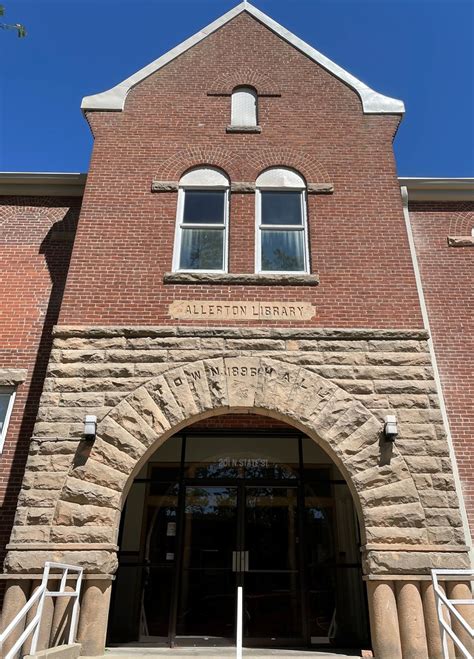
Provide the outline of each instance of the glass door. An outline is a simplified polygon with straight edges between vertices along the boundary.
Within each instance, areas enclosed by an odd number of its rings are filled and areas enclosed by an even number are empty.
[[[238,487],[199,484],[186,486],[182,527],[182,558],[176,626],[176,641],[179,645],[185,636],[186,643],[217,645],[234,643],[236,610],[236,574],[233,570],[233,558],[237,543]]]
[[[300,538],[300,527],[298,497],[298,488],[294,485],[262,485],[244,487],[244,516],[241,541],[244,554],[242,581],[244,593],[244,638],[247,645],[287,646],[304,644],[302,605]]]

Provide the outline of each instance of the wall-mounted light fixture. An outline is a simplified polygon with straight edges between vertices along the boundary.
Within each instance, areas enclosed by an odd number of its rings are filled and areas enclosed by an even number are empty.
[[[96,436],[97,428],[97,417],[94,415],[86,415],[84,423],[84,438],[88,441],[94,441]]]
[[[398,434],[397,419],[395,415],[387,415],[384,419],[384,435],[387,441],[394,441]]]

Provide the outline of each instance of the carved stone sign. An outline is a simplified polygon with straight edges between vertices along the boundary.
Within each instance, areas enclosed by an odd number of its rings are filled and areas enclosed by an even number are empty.
[[[263,302],[257,301],[253,302],[241,301],[206,301],[186,300],[184,301],[175,301],[169,305],[169,315],[175,319],[218,320],[268,320],[303,321],[312,319],[316,312],[314,305],[306,302]]]

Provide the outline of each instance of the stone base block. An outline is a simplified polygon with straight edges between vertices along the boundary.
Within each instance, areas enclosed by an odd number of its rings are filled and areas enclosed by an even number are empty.
[[[41,659],[45,658],[52,659],[77,659],[80,655],[81,649],[81,645],[77,643],[66,645],[43,650],[31,655],[26,655],[24,659]]]

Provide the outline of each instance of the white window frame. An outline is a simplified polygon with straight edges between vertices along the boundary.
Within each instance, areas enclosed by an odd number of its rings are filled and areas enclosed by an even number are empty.
[[[255,273],[260,274],[310,274],[307,207],[306,185],[303,178],[296,172],[287,168],[272,168],[260,174],[256,181],[255,210],[256,215],[255,232]],[[295,271],[277,270],[263,270],[261,260],[262,246],[261,233],[268,230],[275,231],[281,230],[290,231],[302,231],[304,235],[303,244],[304,269]],[[262,206],[261,193],[266,191],[300,192],[300,196],[302,219],[302,225],[262,225],[262,216],[261,212]]]
[[[2,428],[0,431],[0,453],[2,453],[6,437],[10,419],[12,412],[14,404],[16,393],[16,389],[12,387],[4,386],[0,386],[0,393],[5,394],[5,393],[10,394],[10,398],[8,404],[6,414]]]
[[[228,250],[230,185],[226,176],[218,168],[203,167],[195,169],[183,176],[179,184],[178,193],[176,222],[174,248],[172,268],[173,272],[185,272],[228,273]],[[180,267],[182,240],[183,229],[207,229],[220,230],[224,231],[223,242],[223,269],[185,269]],[[200,223],[184,224],[183,219],[185,196],[187,190],[212,191],[221,190],[225,191],[224,208],[224,221],[222,226],[208,223]],[[216,184],[208,184],[211,180],[221,181]]]

